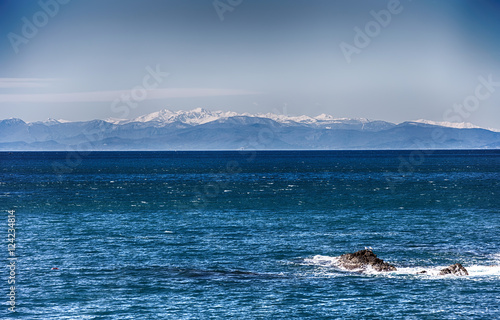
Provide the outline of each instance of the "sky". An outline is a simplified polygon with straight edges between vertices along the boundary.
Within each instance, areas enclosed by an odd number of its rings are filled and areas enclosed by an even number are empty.
[[[82,120],[117,118],[132,118],[163,109],[188,110],[200,107],[210,110],[314,116],[324,113],[337,117],[378,119],[394,122],[422,119],[437,121],[469,122],[483,127],[500,128],[500,1],[486,0],[381,0],[345,0],[81,0],[0,0],[0,119],[15,117],[28,121],[53,119]]]

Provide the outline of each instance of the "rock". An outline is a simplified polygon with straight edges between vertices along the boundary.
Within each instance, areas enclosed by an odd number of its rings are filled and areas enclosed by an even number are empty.
[[[462,276],[469,275],[468,271],[459,263],[456,263],[445,268],[440,271],[439,275],[445,275],[449,274],[453,275]]]
[[[387,263],[380,259],[374,254],[372,250],[364,249],[366,250],[361,250],[354,253],[349,253],[339,256],[339,265],[344,268],[349,270],[360,269],[365,269],[370,266],[377,271],[397,271],[396,267]]]

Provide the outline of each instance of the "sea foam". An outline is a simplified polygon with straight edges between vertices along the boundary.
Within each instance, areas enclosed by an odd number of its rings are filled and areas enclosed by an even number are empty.
[[[377,271],[369,266],[363,269],[359,269],[349,270],[342,267],[339,263],[339,256],[334,256],[316,255],[309,258],[305,258],[302,263],[304,265],[316,266],[335,269],[336,271],[361,273],[369,275],[404,276],[412,275],[419,276],[426,278],[444,278],[457,277],[453,275],[440,275],[441,270],[447,267],[447,265],[431,266],[398,267],[396,263],[397,270],[388,272],[381,271]],[[460,278],[468,278],[489,277],[500,278],[500,254],[496,254],[495,259],[498,264],[489,264],[482,265],[474,264],[470,265],[464,264],[469,274],[468,276],[460,276]]]

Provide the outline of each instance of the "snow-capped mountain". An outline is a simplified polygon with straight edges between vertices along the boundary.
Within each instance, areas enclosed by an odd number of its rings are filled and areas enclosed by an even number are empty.
[[[200,108],[188,111],[172,111],[166,109],[141,116],[134,119],[119,119],[111,118],[104,120],[80,121],[75,122],[51,119],[28,123],[18,119],[0,120],[0,150],[189,150],[284,149],[417,149],[423,148],[434,149],[466,149],[485,148],[496,149],[500,148],[500,132],[485,129],[466,123],[452,123],[423,120],[411,121],[395,124],[391,122],[361,118],[357,119],[338,118],[325,114],[314,116],[292,116],[272,113],[260,114],[237,113],[230,111],[212,111]]]
[[[469,129],[482,129],[482,127],[471,124],[473,123],[463,122],[441,122],[428,120],[420,119],[413,122],[415,122],[432,125],[446,127],[450,128]],[[500,129],[488,128],[484,128],[491,131],[500,132]]]
[[[189,111],[171,111],[166,109],[156,112],[141,116],[137,118],[131,120],[128,122],[156,122],[159,124],[166,124],[175,122],[179,122],[192,125],[198,125],[214,121],[223,118],[235,117],[241,115],[235,112],[213,111],[206,110],[201,108],[199,108]]]
[[[201,108],[198,108],[193,110],[187,111],[182,110],[178,111],[173,111],[165,109],[138,117],[130,120],[109,118],[104,121],[114,124],[124,124],[137,122],[146,123],[157,126],[162,126],[177,122],[192,125],[199,125],[215,121],[236,117],[245,117],[269,119],[281,124],[287,124],[292,125],[300,124],[321,127],[332,125],[355,126],[365,130],[370,126],[362,127],[366,124],[377,124],[384,127],[395,125],[391,123],[382,121],[374,121],[363,118],[354,119],[344,118],[336,118],[330,115],[324,114],[313,117],[304,115],[300,116],[292,116],[280,114],[268,113],[248,114],[250,113],[240,113],[229,111],[212,111]]]
[[[71,122],[71,121],[60,119],[55,119],[49,118],[49,119],[42,121],[32,122],[34,123],[47,125],[48,126],[53,125],[57,125],[63,123]]]

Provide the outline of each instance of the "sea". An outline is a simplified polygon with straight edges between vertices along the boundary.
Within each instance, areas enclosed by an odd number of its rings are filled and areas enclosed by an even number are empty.
[[[0,152],[0,202],[2,243],[0,253],[3,263],[0,276],[0,319],[393,319],[500,319],[500,150],[315,151],[239,151],[99,152],[82,151],[60,152]],[[397,267],[397,271],[345,270],[338,263],[338,256],[371,247],[378,257]],[[439,275],[439,269],[459,262],[469,271],[467,276]]]

